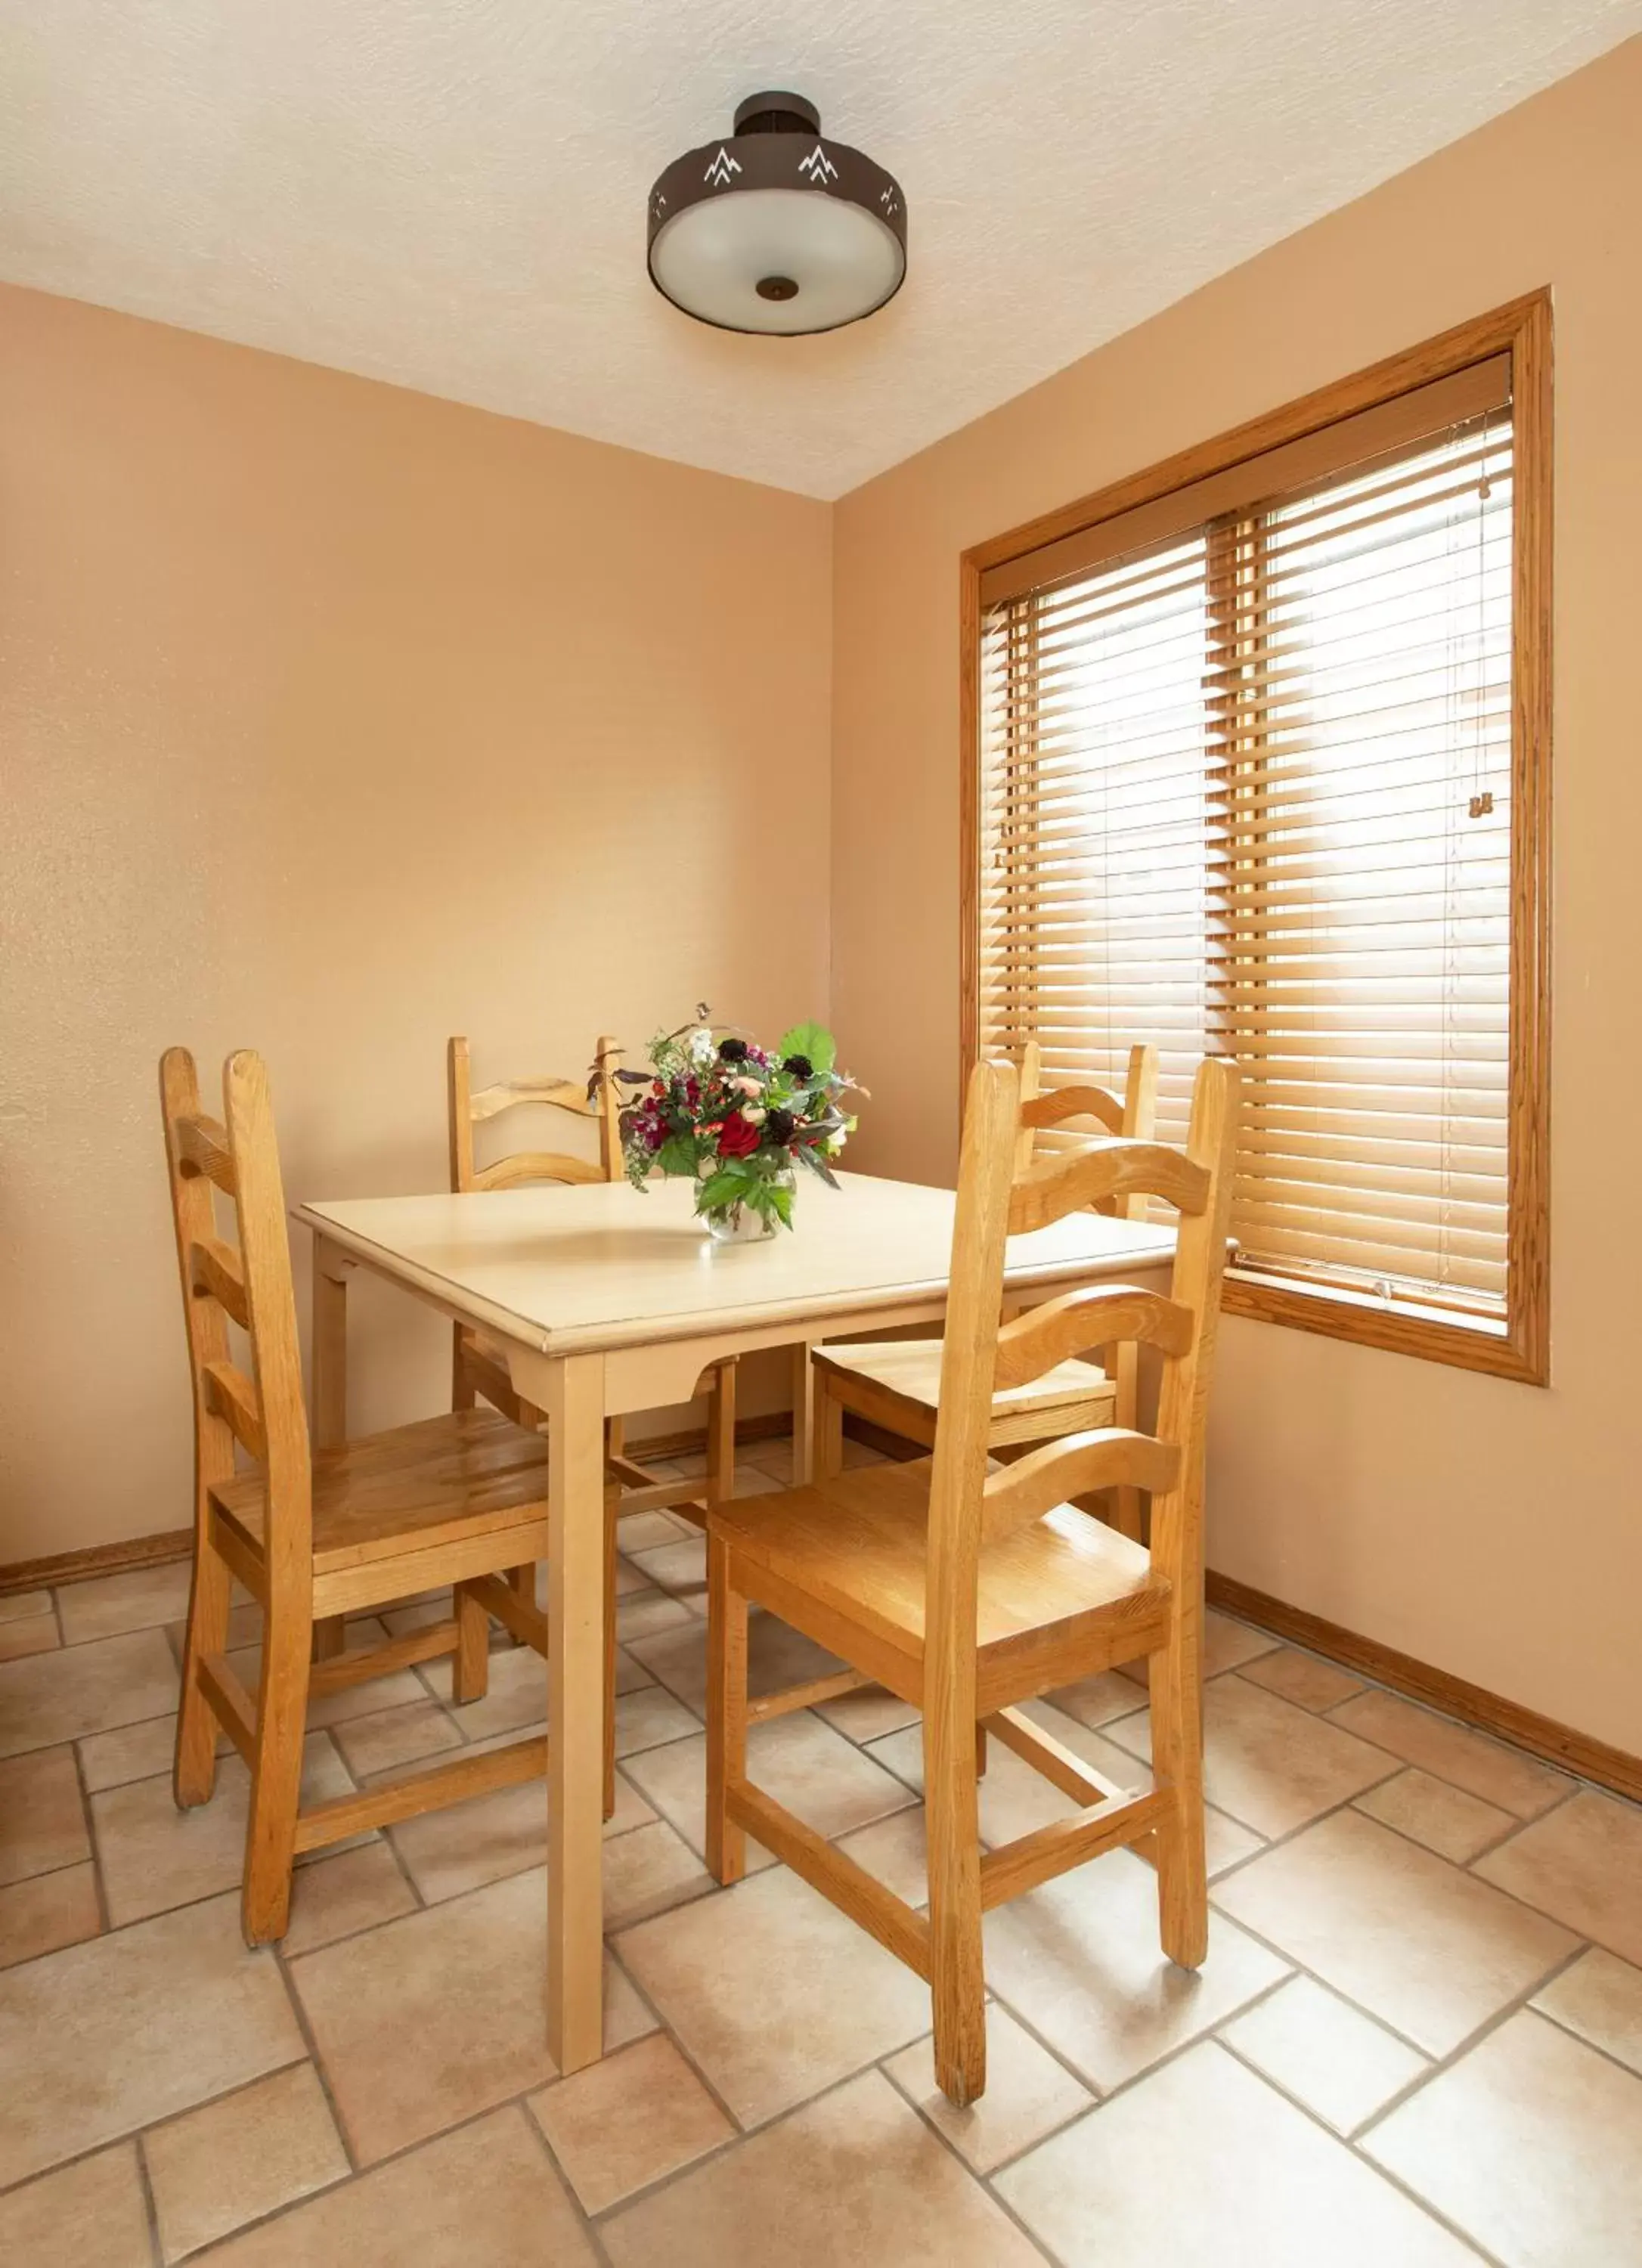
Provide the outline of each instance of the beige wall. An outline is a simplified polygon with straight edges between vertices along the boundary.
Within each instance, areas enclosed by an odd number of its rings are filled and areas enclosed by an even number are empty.
[[[1633,683],[1642,600],[1637,370],[1642,366],[1642,41],[1627,47],[844,499],[835,524],[834,1020],[874,1098],[856,1154],[863,1165],[936,1181],[954,1166],[957,1062],[957,558],[960,549],[1534,287],[1554,286],[1557,340],[1556,969],[1554,1021],[1554,1385],[1543,1392],[1241,1320],[1226,1327],[1211,1451],[1211,1564],[1230,1574],[1634,1751],[1642,1750],[1642,1393],[1637,1385],[1642,1187],[1634,1156],[1642,1097],[1635,988],[1642,957],[1642,770]]]
[[[827,1010],[829,512],[824,505],[56,299],[0,290],[0,1376],[4,1377],[0,1564],[180,1525],[189,1517],[188,1395],[158,1122],[156,1058],[168,1042],[192,1044],[211,1084],[230,1046],[254,1043],[269,1057],[292,1196],[437,1188],[445,1171],[443,1042],[466,1029],[480,1074],[584,1066],[600,1027],[639,1040],[697,1000],[764,1029]],[[423,1311],[356,1293],[353,1422],[377,1425],[441,1407],[447,1336]]]

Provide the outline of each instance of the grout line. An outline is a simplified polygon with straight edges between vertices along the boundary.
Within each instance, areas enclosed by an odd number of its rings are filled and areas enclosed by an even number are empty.
[[[157,2202],[142,2131],[132,2137],[138,2181],[147,2223],[151,2260],[156,2268],[163,2268],[165,2255],[160,2232]]]
[[[111,1934],[112,1926],[99,1838],[96,1831],[91,1793],[86,1786],[84,1764],[77,1741],[68,1744],[77,1786],[83,1825],[87,1845],[87,1852],[92,1867],[92,1878],[99,1923],[99,1935]]]

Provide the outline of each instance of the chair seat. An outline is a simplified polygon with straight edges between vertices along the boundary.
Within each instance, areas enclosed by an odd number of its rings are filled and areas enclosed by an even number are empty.
[[[712,1509],[708,1531],[730,1545],[748,1594],[850,1660],[850,1631],[864,1632],[871,1658],[854,1662],[921,1706],[928,1503],[932,1459],[852,1470],[808,1487],[734,1500]],[[1153,1572],[1146,1549],[1068,1504],[982,1550],[978,1593],[978,1675],[983,1711],[1003,1707],[1018,1691],[1040,1690],[1042,1668],[1063,1650],[1078,1657],[1078,1675],[1145,1652],[1167,1614],[1170,1587]]]
[[[814,1366],[828,1374],[834,1391],[870,1418],[931,1447],[939,1402],[942,1342],[939,1339],[875,1342],[826,1347],[814,1351]],[[995,1447],[1042,1438],[1047,1434],[1086,1430],[1111,1422],[1116,1406],[1115,1385],[1098,1364],[1071,1357],[1026,1385],[1001,1389],[994,1395],[990,1440]]]
[[[546,1516],[549,1449],[545,1440],[489,1410],[470,1408],[368,1436],[314,1455],[313,1480],[313,1565],[315,1576],[424,1550],[457,1537],[477,1536],[529,1524]],[[264,1476],[255,1471],[213,1486],[211,1499],[223,1518],[260,1557],[262,1548],[265,1501]]]

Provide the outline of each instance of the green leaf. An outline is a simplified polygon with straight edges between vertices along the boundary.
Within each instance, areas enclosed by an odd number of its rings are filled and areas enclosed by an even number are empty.
[[[696,1205],[699,1211],[718,1211],[745,1201],[748,1196],[750,1185],[749,1178],[739,1170],[738,1164],[723,1166],[699,1185]]]
[[[696,1170],[696,1152],[695,1138],[688,1134],[674,1133],[666,1138],[657,1154],[656,1162],[662,1174],[668,1176],[694,1176]]]
[[[809,1021],[792,1027],[778,1043],[777,1050],[777,1060],[784,1061],[795,1054],[806,1057],[818,1074],[831,1072],[836,1062],[836,1043],[831,1033],[817,1022]]]
[[[784,1183],[773,1182],[768,1185],[769,1211],[773,1211],[784,1227],[792,1228],[795,1190]]]

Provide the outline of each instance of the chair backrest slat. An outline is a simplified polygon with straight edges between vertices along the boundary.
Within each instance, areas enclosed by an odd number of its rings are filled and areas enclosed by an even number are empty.
[[[593,1086],[549,1075],[493,1084],[475,1093],[472,1088],[469,1046],[466,1037],[452,1036],[447,1048],[448,1124],[452,1190],[457,1192],[511,1188],[540,1182],[574,1183],[621,1180],[622,1173],[615,1085],[610,1074],[621,1052],[613,1038],[603,1035],[597,1042]],[[515,1152],[480,1168],[475,1163],[473,1129],[519,1108],[551,1108],[598,1126],[599,1162],[549,1151]]]
[[[474,1172],[470,1185],[475,1190],[493,1190],[545,1182],[573,1185],[606,1182],[607,1177],[601,1167],[568,1154],[542,1152],[522,1152],[511,1154]]]
[[[560,1109],[582,1119],[598,1117],[596,1104],[588,1099],[585,1086],[568,1080],[547,1076],[498,1083],[470,1095],[469,1110],[473,1123],[481,1123],[521,1105],[535,1105]]]
[[[1035,1165],[1014,1187],[1010,1203],[1009,1233],[1020,1234],[1039,1229],[1103,1197],[1161,1197],[1184,1213],[1200,1213],[1208,1199],[1209,1176],[1190,1157],[1164,1145],[1118,1138],[1097,1143],[1072,1156],[1050,1158]]]
[[[1130,1049],[1123,1096],[1093,1085],[1043,1090],[1041,1084],[1042,1063],[1040,1043],[1032,1039],[1021,1049],[1020,1134],[1016,1148],[1015,1168],[1018,1178],[1032,1166],[1038,1154],[1037,1133],[1069,1128],[1080,1119],[1092,1120],[1106,1132],[1139,1140],[1152,1140],[1155,1130],[1159,1063],[1155,1046],[1139,1042]],[[1098,1199],[1098,1210],[1121,1217],[1137,1217],[1144,1211],[1145,1198],[1131,1196]]]
[[[983,1489],[982,1541],[992,1543],[1074,1497],[1116,1487],[1131,1487],[1155,1492],[1174,1487],[1182,1472],[1182,1451],[1177,1445],[1137,1431],[1116,1427],[1093,1431],[1047,1444],[988,1477]]]
[[[312,1583],[312,1473],[283,1193],[265,1065],[254,1051],[231,1055],[224,1070],[224,1121],[220,1125],[200,1111],[196,1069],[187,1049],[173,1049],[162,1058],[160,1080],[180,1277],[195,1403],[198,1518],[204,1520],[210,1488],[233,1475],[235,1442],[263,1469],[271,1610],[300,1604],[298,1593]],[[230,1195],[238,1237],[238,1251],[217,1233],[211,1185]],[[249,1344],[249,1372],[231,1358],[229,1322],[245,1329]]]
[[[1189,1585],[1200,1578],[1203,1434],[1226,1252],[1234,1156],[1237,1071],[1213,1058],[1199,1065],[1185,1150],[1123,1138],[1012,1171],[1020,1143],[1017,1074],[1008,1064],[980,1063],[971,1076],[964,1130],[931,1494],[926,1610],[926,1678],[937,1651],[954,1693],[972,1692],[978,1549],[1077,1496],[1110,1487],[1145,1490],[1153,1498],[1152,1563],[1174,1583]],[[1001,1325],[1006,1240],[1060,1218],[1101,1195],[1164,1198],[1177,1209],[1176,1249],[1169,1295],[1130,1286],[1098,1286],[1065,1295]],[[1093,1344],[1124,1348],[1150,1343],[1164,1355],[1157,1425],[1146,1432],[1129,1422],[1049,1444],[988,1477],[986,1449],[995,1392],[1029,1383],[1072,1353]]]
[[[1032,1307],[1000,1329],[994,1379],[996,1391],[1027,1384],[1069,1357],[1109,1341],[1130,1341],[1158,1346],[1167,1353],[1182,1354],[1189,1348],[1197,1326],[1193,1309],[1152,1290],[1125,1285],[1101,1285],[1085,1288]]]

